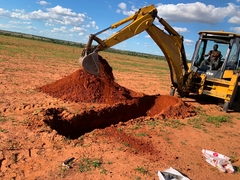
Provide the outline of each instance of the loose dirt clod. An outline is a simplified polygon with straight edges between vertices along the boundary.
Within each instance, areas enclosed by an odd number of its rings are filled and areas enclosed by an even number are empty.
[[[132,91],[116,83],[113,76],[112,69],[106,61],[99,55],[100,65],[100,76],[92,75],[80,69],[69,75],[55,82],[40,87],[39,90],[52,96],[64,100],[76,102],[95,103],[104,103],[111,106],[98,110],[89,110],[76,115],[69,112],[69,116],[66,116],[66,111],[61,109],[46,109],[46,114],[53,117],[43,121],[53,129],[57,130],[59,134],[76,138],[85,133],[93,130],[97,128],[104,128],[109,126],[112,124],[116,124],[121,121],[123,122],[143,116],[151,116],[149,117],[157,116],[162,119],[169,118],[183,118],[191,116],[195,114],[192,106],[185,103],[180,99],[175,97],[169,96],[156,95],[150,96],[145,94]],[[72,117],[70,118],[64,118],[66,117]]]

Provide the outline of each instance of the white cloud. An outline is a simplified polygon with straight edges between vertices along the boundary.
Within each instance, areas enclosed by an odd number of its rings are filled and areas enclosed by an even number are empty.
[[[56,32],[67,32],[67,28],[64,26],[63,26],[59,28],[54,28],[50,31],[53,32],[55,33]]]
[[[22,24],[22,22],[20,21],[9,21],[9,24]]]
[[[79,32],[86,31],[85,28],[78,27],[74,27],[69,30],[71,32]]]
[[[23,13],[21,14],[25,13],[25,10],[21,9],[13,9],[13,11],[19,13]]]
[[[121,3],[117,5],[119,6],[117,7],[121,8],[117,10],[118,13],[122,12],[123,14],[129,16],[134,14],[134,13],[138,10],[133,7],[135,6],[132,6],[132,10],[131,11],[127,11],[127,5],[124,3]]]
[[[26,29],[36,30],[37,28],[33,26],[26,26]]]
[[[0,17],[3,16],[8,17],[12,14],[7,10],[3,10],[5,9],[0,8]]]
[[[49,4],[51,4],[45,1],[38,1],[37,3],[44,6]]]
[[[46,24],[45,22],[45,26],[55,26],[52,24],[47,22]]]
[[[172,28],[180,34],[185,33],[190,31],[186,28],[178,27],[174,27]],[[164,30],[164,27],[160,26],[162,27],[156,26],[159,28],[163,30]],[[147,38],[152,38],[148,35],[144,36]]]
[[[177,27],[173,27],[174,31],[175,29],[180,35],[181,33],[190,32],[186,29],[188,28]]]
[[[27,21],[33,20],[38,21],[45,22],[46,25],[60,24],[63,25],[77,26],[82,25],[86,19],[87,18],[85,14],[82,14],[74,12],[70,9],[68,8],[64,8],[58,5],[52,8],[47,8],[45,11],[41,10],[34,11],[27,13],[23,10],[15,9],[11,12],[0,8],[0,17],[3,16],[15,19],[24,20],[29,20]],[[91,27],[97,28],[95,21],[94,23]]]
[[[26,14],[27,18],[32,20],[43,21],[51,21],[53,19],[57,18],[57,16],[53,14],[50,14],[46,12],[41,11],[43,10],[37,10],[39,11],[35,11],[28,13],[30,14]]]
[[[72,12],[72,10],[68,8],[63,8],[62,6],[58,5],[52,8],[47,8],[47,11],[53,14],[66,15],[71,16],[75,16],[78,15],[74,12]]]
[[[207,5],[201,2],[196,2],[192,3],[188,3],[168,4],[162,4],[162,3],[155,5],[158,11],[158,16],[161,17],[170,22],[198,22],[203,23],[212,24],[223,21],[225,18],[233,16],[237,12],[239,11],[239,6],[237,6],[232,3],[228,3],[227,6],[223,7],[216,7],[213,5]],[[121,9],[117,9],[116,13],[121,13],[129,16],[135,13],[138,9],[136,9],[133,5],[129,11],[125,3],[121,3],[117,6]],[[232,21],[233,21],[240,16],[235,16]]]
[[[165,4],[167,5],[162,4],[158,4],[157,7],[158,12],[158,16],[163,17],[165,20],[173,22],[198,22],[212,24],[223,21],[225,17],[229,17],[233,15],[237,12],[238,8],[234,4],[230,3],[225,7],[216,7],[212,5],[207,5],[203,3],[199,2],[195,2],[193,3],[185,3],[187,4],[180,3],[175,5],[173,4]]]
[[[22,22],[22,24],[28,24],[28,25],[33,23],[31,22]]]
[[[80,27],[74,27],[69,29],[65,26],[63,26],[59,28],[53,28],[51,31],[51,33],[60,33],[58,32],[62,33],[66,33],[66,36],[74,37],[72,36],[74,35],[70,33],[78,33],[78,35],[82,36],[88,31],[84,28]]]
[[[118,6],[121,10],[126,11],[127,9],[127,5],[125,3],[122,3],[118,4]]]
[[[28,14],[28,18],[33,20],[44,21],[45,21],[52,24],[55,23],[55,24],[70,25],[74,26],[83,24],[84,21],[86,17],[85,14],[78,14],[74,12],[71,11],[73,10],[66,8],[64,8],[58,5],[53,8],[47,8],[47,11],[45,12],[41,11],[43,10],[34,11]]]
[[[240,12],[237,12],[236,15],[235,15],[228,20],[229,23],[238,24],[240,24],[240,19],[239,15],[240,17]],[[240,1],[240,0],[239,0],[239,1]]]
[[[239,34],[240,34],[240,27],[231,27],[230,30],[235,32]]]
[[[187,45],[193,45],[194,41],[189,39],[184,39],[184,44]]]
[[[30,22],[16,21],[12,20],[8,22],[10,23],[8,24],[19,24],[17,25],[23,24],[27,24],[28,25],[32,23]]]
[[[97,26],[95,21],[91,21],[90,23],[90,27],[95,28],[93,29],[98,29],[98,26]]]
[[[10,28],[14,29],[12,28],[17,28],[18,26],[14,24],[0,24],[0,28],[3,29],[12,29]]]
[[[120,11],[122,10],[118,9],[115,11],[120,14],[122,12]]]

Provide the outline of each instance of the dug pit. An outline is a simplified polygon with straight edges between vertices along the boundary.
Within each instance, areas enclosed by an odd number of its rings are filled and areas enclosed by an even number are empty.
[[[109,106],[96,110],[86,110],[76,114],[72,113],[65,109],[61,108],[51,108],[42,110],[41,115],[41,121],[57,131],[60,134],[72,139],[78,138],[80,136],[97,128],[104,128],[120,122],[125,122],[129,120],[144,116],[154,117],[156,116],[161,119],[176,118],[184,118],[195,115],[194,107],[184,102],[180,99],[176,97],[164,95],[148,95],[130,90],[122,86],[115,82],[111,67],[109,65],[106,60],[99,56],[100,66],[100,76],[92,75],[80,69],[65,77],[52,83],[39,87],[38,90],[61,100],[79,103],[101,103]]]

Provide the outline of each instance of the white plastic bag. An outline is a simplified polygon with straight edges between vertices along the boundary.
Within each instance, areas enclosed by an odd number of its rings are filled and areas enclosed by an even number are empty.
[[[171,166],[169,169],[165,170],[162,172],[158,171],[158,174],[159,180],[190,180],[190,179],[184,176],[179,172],[173,168]]]
[[[205,156],[207,162],[213,166],[218,168],[220,171],[229,173],[233,173],[234,171],[234,169],[230,161],[230,158],[224,155],[210,150],[202,149],[203,156]]]

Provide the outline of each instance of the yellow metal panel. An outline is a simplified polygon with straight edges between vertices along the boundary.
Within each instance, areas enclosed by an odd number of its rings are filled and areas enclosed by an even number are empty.
[[[206,82],[211,82],[214,84],[210,85],[206,85],[206,83],[204,87],[203,94],[204,94],[215,97],[223,99],[224,99],[226,103],[226,101],[230,101],[235,90],[238,79],[238,74],[233,74],[230,80],[219,79],[215,78],[207,79]]]
[[[225,70],[223,76],[223,78],[231,78],[233,74],[233,70]]]

